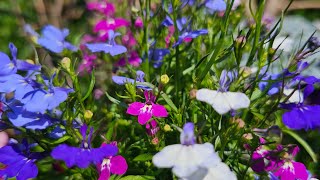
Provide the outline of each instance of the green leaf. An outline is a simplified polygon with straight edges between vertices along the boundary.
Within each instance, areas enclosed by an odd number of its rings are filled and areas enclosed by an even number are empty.
[[[65,141],[69,139],[71,137],[67,135],[63,136],[62,138],[55,140],[42,139],[41,141],[45,143],[53,145],[58,144],[60,144]]]
[[[282,129],[283,132],[286,133],[298,141],[304,148],[308,153],[315,163],[317,163],[317,156],[308,143],[303,139],[296,133],[288,129]]]
[[[165,93],[161,92],[161,95],[171,108],[177,113],[178,111],[178,109],[173,102]]]
[[[105,93],[108,99],[112,102],[125,108],[129,107],[128,106],[128,105],[116,99],[111,96],[106,92]]]
[[[155,177],[151,176],[141,175],[142,176],[138,175],[128,175],[130,176],[126,176],[119,179],[122,180],[155,180]]]
[[[91,75],[91,81],[88,89],[85,95],[81,100],[82,102],[88,98],[92,93],[92,91],[94,87],[95,83],[95,79],[94,70],[92,70]]]
[[[153,155],[151,154],[141,154],[137,156],[132,160],[135,161],[147,161],[152,160]]]

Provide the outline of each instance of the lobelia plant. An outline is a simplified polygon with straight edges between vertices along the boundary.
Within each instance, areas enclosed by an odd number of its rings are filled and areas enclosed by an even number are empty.
[[[288,8],[284,9],[282,17],[272,17],[264,12],[266,0],[259,1],[257,8],[250,7],[238,0],[152,0],[129,1],[100,0],[72,6],[72,2],[63,2],[62,21],[54,25],[68,25],[68,29],[48,24],[42,27],[39,35],[38,24],[25,24],[23,29],[29,41],[23,46],[14,38],[9,45],[10,54],[0,51],[0,179],[62,179],[137,180],[166,179],[197,180],[254,179],[305,180],[319,178],[319,139],[320,118],[319,74],[311,74],[310,68],[320,69],[315,64],[319,58],[320,41],[317,33],[302,35],[299,43],[293,37],[282,34],[282,27],[286,26],[284,19]],[[63,16],[73,17],[84,12],[79,18],[72,21]],[[46,9],[58,5],[44,1]],[[34,52],[29,50],[34,45]],[[37,17],[33,15],[20,17]],[[18,21],[24,23],[27,19]]]

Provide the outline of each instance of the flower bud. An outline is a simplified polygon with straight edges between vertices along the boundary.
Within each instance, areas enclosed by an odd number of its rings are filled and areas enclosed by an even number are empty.
[[[156,137],[152,139],[152,143],[153,145],[157,145],[159,143],[159,139]]]
[[[197,98],[196,97],[197,90],[196,89],[192,89],[189,94],[191,99]]]
[[[252,72],[251,68],[249,67],[248,67],[244,66],[246,67],[241,67],[240,69],[240,73],[243,78],[247,78]]]
[[[237,45],[242,45],[243,47],[246,43],[246,37],[244,36],[241,36],[237,37],[235,41],[236,41]]]
[[[170,125],[166,124],[165,123],[164,130],[166,132],[172,131],[172,127],[171,129]]]
[[[90,120],[92,118],[93,114],[90,110],[86,110],[84,114],[84,118],[87,120]]]
[[[71,62],[70,58],[66,57],[64,57],[61,62],[61,66],[67,70],[68,71],[70,71],[71,63]]]
[[[26,59],[26,63],[27,62],[30,64],[35,64],[33,60],[30,59]]]
[[[167,84],[169,81],[170,80],[167,74],[163,74],[165,75],[161,75],[160,80],[162,84]]]

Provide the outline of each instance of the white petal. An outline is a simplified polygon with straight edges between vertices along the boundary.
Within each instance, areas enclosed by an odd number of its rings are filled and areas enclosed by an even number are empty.
[[[225,92],[224,94],[231,108],[231,109],[235,110],[243,108],[248,108],[250,104],[250,100],[246,95],[246,94],[238,92]]]
[[[220,114],[224,114],[230,111],[231,109],[230,105],[229,105],[224,96],[223,93],[217,91],[206,89],[201,89],[197,91],[196,96],[197,100],[205,102],[209,104]]]
[[[207,89],[203,88],[205,89],[201,89],[197,90],[196,94],[196,98],[197,100],[205,102],[211,105],[214,101],[214,99],[217,93],[218,92],[213,90]]]
[[[180,144],[176,144],[174,145],[170,145],[163,148],[160,152],[155,155],[154,155],[152,160],[154,165],[160,168],[169,168],[173,167],[176,161],[178,155],[182,149],[183,147],[184,146]]]
[[[203,180],[236,180],[237,178],[236,176],[229,168],[225,163],[219,163],[217,166],[209,168],[207,174]]]
[[[288,102],[293,103],[302,103],[304,101],[303,97],[303,93],[300,91],[299,90],[293,91],[295,90],[293,89],[288,89],[284,88],[283,93],[287,96],[288,96],[294,91],[294,92],[290,98],[289,97]]]

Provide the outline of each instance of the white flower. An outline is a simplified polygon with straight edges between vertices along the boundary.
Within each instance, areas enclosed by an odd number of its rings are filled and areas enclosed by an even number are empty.
[[[188,145],[176,144],[167,146],[154,156],[152,160],[154,165],[160,168],[172,168],[172,172],[177,176],[181,178],[187,177],[196,172],[200,168],[202,163],[209,158],[211,158],[213,162],[221,162],[220,158],[216,154],[213,149],[213,145],[209,143],[199,144]]]
[[[196,96],[197,100],[205,102],[209,104],[220,114],[224,114],[230,111],[231,110],[235,110],[243,108],[248,108],[250,104],[250,100],[244,93],[236,92],[232,92],[226,91],[228,92],[223,92],[207,89],[204,88],[197,91]]]

